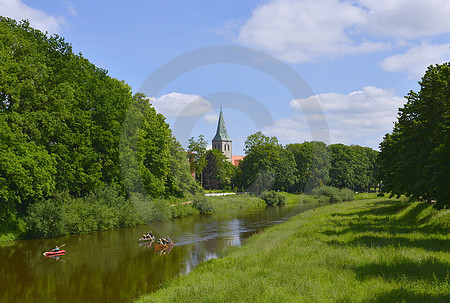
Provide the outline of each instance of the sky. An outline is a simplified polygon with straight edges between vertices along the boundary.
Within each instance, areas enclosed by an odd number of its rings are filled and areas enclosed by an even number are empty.
[[[222,106],[228,133],[233,141],[233,154],[243,155],[244,142],[249,135],[261,130],[266,136],[276,136],[281,144],[298,143],[315,140],[331,143],[356,144],[377,149],[385,134],[391,132],[400,107],[406,102],[405,96],[412,90],[417,92],[420,88],[418,83],[429,65],[450,61],[450,0],[298,0],[159,1],[155,0],[105,1],[50,1],[0,0],[0,15],[19,20],[28,19],[32,26],[51,35],[57,34],[71,44],[74,52],[80,53],[96,66],[106,69],[109,75],[130,85],[133,93],[144,92],[157,111],[165,115],[177,139],[186,147],[188,139],[203,134],[210,144],[216,130],[219,112]]]

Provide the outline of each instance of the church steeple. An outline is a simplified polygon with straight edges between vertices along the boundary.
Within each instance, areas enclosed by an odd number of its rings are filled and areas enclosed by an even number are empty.
[[[220,112],[219,119],[216,134],[212,141],[231,141],[231,138],[228,136],[224,119],[223,116],[222,109],[221,107]]]
[[[215,149],[221,150],[227,158],[227,160],[231,162],[232,160],[232,141],[230,137],[228,136],[222,111],[222,106],[220,110],[219,120],[218,122],[216,134],[212,141],[212,148]]]

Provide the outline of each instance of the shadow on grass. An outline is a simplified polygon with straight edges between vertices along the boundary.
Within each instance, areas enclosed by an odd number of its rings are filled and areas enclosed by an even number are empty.
[[[383,216],[393,215],[405,209],[409,204],[404,202],[389,200],[383,200],[379,201],[365,205],[364,208],[351,212],[347,213],[343,213],[333,214],[330,216],[336,216],[349,217],[358,216],[360,217],[368,215],[385,215]],[[364,210],[365,207],[368,210]]]
[[[430,257],[427,259],[415,262],[408,259],[402,259],[396,260],[392,264],[378,263],[370,263],[365,265],[354,267],[353,269],[356,274],[358,279],[361,280],[369,279],[375,277],[383,277],[384,279],[397,281],[403,277],[416,280],[438,281],[442,282],[448,280],[450,268],[448,263],[442,262],[434,258]]]
[[[428,303],[443,303],[450,302],[450,295],[430,295],[412,292],[408,290],[404,289],[397,289],[392,291],[383,293],[379,295],[377,295],[375,299],[369,301],[372,303],[398,302],[419,303],[427,302]]]
[[[421,248],[428,251],[444,252],[448,252],[448,247],[450,247],[450,240],[444,239],[410,239],[402,237],[391,237],[389,238],[373,236],[362,236],[349,242],[349,244],[354,245],[374,246],[381,247],[389,246],[400,247]]]

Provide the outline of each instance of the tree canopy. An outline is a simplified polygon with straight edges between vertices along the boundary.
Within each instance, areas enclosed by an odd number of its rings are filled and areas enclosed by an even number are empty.
[[[116,188],[121,195],[131,191],[143,192],[152,197],[182,194],[186,190],[195,190],[196,186],[185,177],[189,174],[186,157],[181,157],[182,147],[175,142],[165,118],[157,113],[143,94],[132,95],[131,88],[123,82],[108,76],[107,71],[92,64],[80,54],[73,54],[71,45],[58,36],[49,36],[30,27],[27,21],[17,22],[8,18],[0,17],[0,217],[26,209],[27,205],[40,199],[52,197],[55,193],[68,191],[72,197],[84,197],[96,189],[108,186]]]
[[[450,191],[448,190],[450,182],[450,63],[445,63],[441,65],[429,66],[420,84],[420,91],[416,93],[412,91],[406,96],[407,102],[399,111],[399,116],[391,134],[386,134],[380,145],[380,153],[378,158],[379,176],[383,183],[383,190],[394,195],[404,195],[416,198],[422,198],[428,200],[435,199],[442,205],[448,206],[450,202]]]

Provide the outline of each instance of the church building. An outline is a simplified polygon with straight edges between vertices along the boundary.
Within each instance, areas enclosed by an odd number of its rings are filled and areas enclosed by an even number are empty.
[[[220,112],[219,119],[216,134],[214,138],[212,140],[212,148],[215,149],[221,150],[226,157],[229,162],[232,162],[232,141],[230,137],[228,136],[222,111],[221,107]]]

